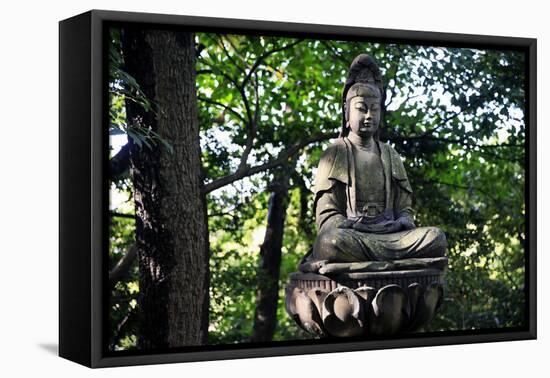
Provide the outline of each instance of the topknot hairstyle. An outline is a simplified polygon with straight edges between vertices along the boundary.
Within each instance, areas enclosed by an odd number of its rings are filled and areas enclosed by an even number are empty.
[[[340,134],[341,137],[346,136],[349,132],[346,127],[347,108],[346,107],[347,102],[352,98],[362,94],[360,88],[364,86],[372,86],[377,88],[380,94],[381,101],[384,102],[384,94],[382,76],[381,72],[377,63],[369,54],[359,54],[353,61],[350,66],[347,80],[344,85],[342,96],[342,128]]]

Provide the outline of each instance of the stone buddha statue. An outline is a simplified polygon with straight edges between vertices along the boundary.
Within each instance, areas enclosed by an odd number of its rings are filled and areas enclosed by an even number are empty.
[[[326,149],[321,157],[314,184],[314,208],[318,235],[311,252],[302,262],[303,271],[318,271],[323,265],[331,263],[349,263],[411,259],[438,258],[445,255],[447,244],[445,234],[437,227],[416,227],[413,219],[412,190],[401,158],[392,146],[378,140],[378,129],[380,124],[383,93],[381,73],[375,61],[369,55],[361,54],[352,62],[348,79],[343,90],[343,123],[340,137]],[[414,260],[417,265],[421,262]]]
[[[290,273],[290,281],[286,288],[286,311],[303,330],[320,337],[336,337],[386,335],[417,330],[429,323],[438,310],[443,300],[444,277],[448,260],[445,256],[447,241],[444,233],[437,227],[415,227],[412,205],[412,190],[401,157],[389,144],[380,142],[378,137],[383,97],[382,76],[376,63],[370,56],[361,54],[352,62],[343,93],[343,122],[340,137],[326,149],[321,157],[314,184],[314,206],[318,235],[312,248],[298,266],[299,272]]]

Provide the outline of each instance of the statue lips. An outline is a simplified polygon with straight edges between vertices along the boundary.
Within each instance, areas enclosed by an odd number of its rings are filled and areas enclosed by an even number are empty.
[[[373,127],[373,123],[371,122],[365,122],[364,121],[363,126],[360,127],[360,131],[367,131]]]

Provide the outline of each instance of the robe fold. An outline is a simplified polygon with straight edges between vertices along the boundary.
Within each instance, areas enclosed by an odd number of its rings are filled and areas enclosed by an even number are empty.
[[[408,258],[437,257],[444,256],[447,244],[444,233],[436,227],[420,227],[388,234],[369,233],[347,228],[338,228],[346,219],[357,220],[363,215],[356,205],[356,182],[369,172],[357,172],[352,145],[348,137],[340,138],[326,149],[321,157],[314,184],[314,209],[318,234],[312,253],[306,260],[325,260],[329,262],[351,262],[375,260],[387,261]],[[393,220],[403,216],[413,217],[412,200],[412,190],[401,157],[388,143],[376,142],[378,146],[384,174],[385,208],[384,213]]]

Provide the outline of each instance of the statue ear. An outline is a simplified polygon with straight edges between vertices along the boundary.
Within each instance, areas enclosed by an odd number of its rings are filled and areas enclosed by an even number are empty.
[[[344,119],[346,119],[346,121],[349,117],[348,110],[348,106],[347,101],[344,101],[343,105],[343,109]]]

